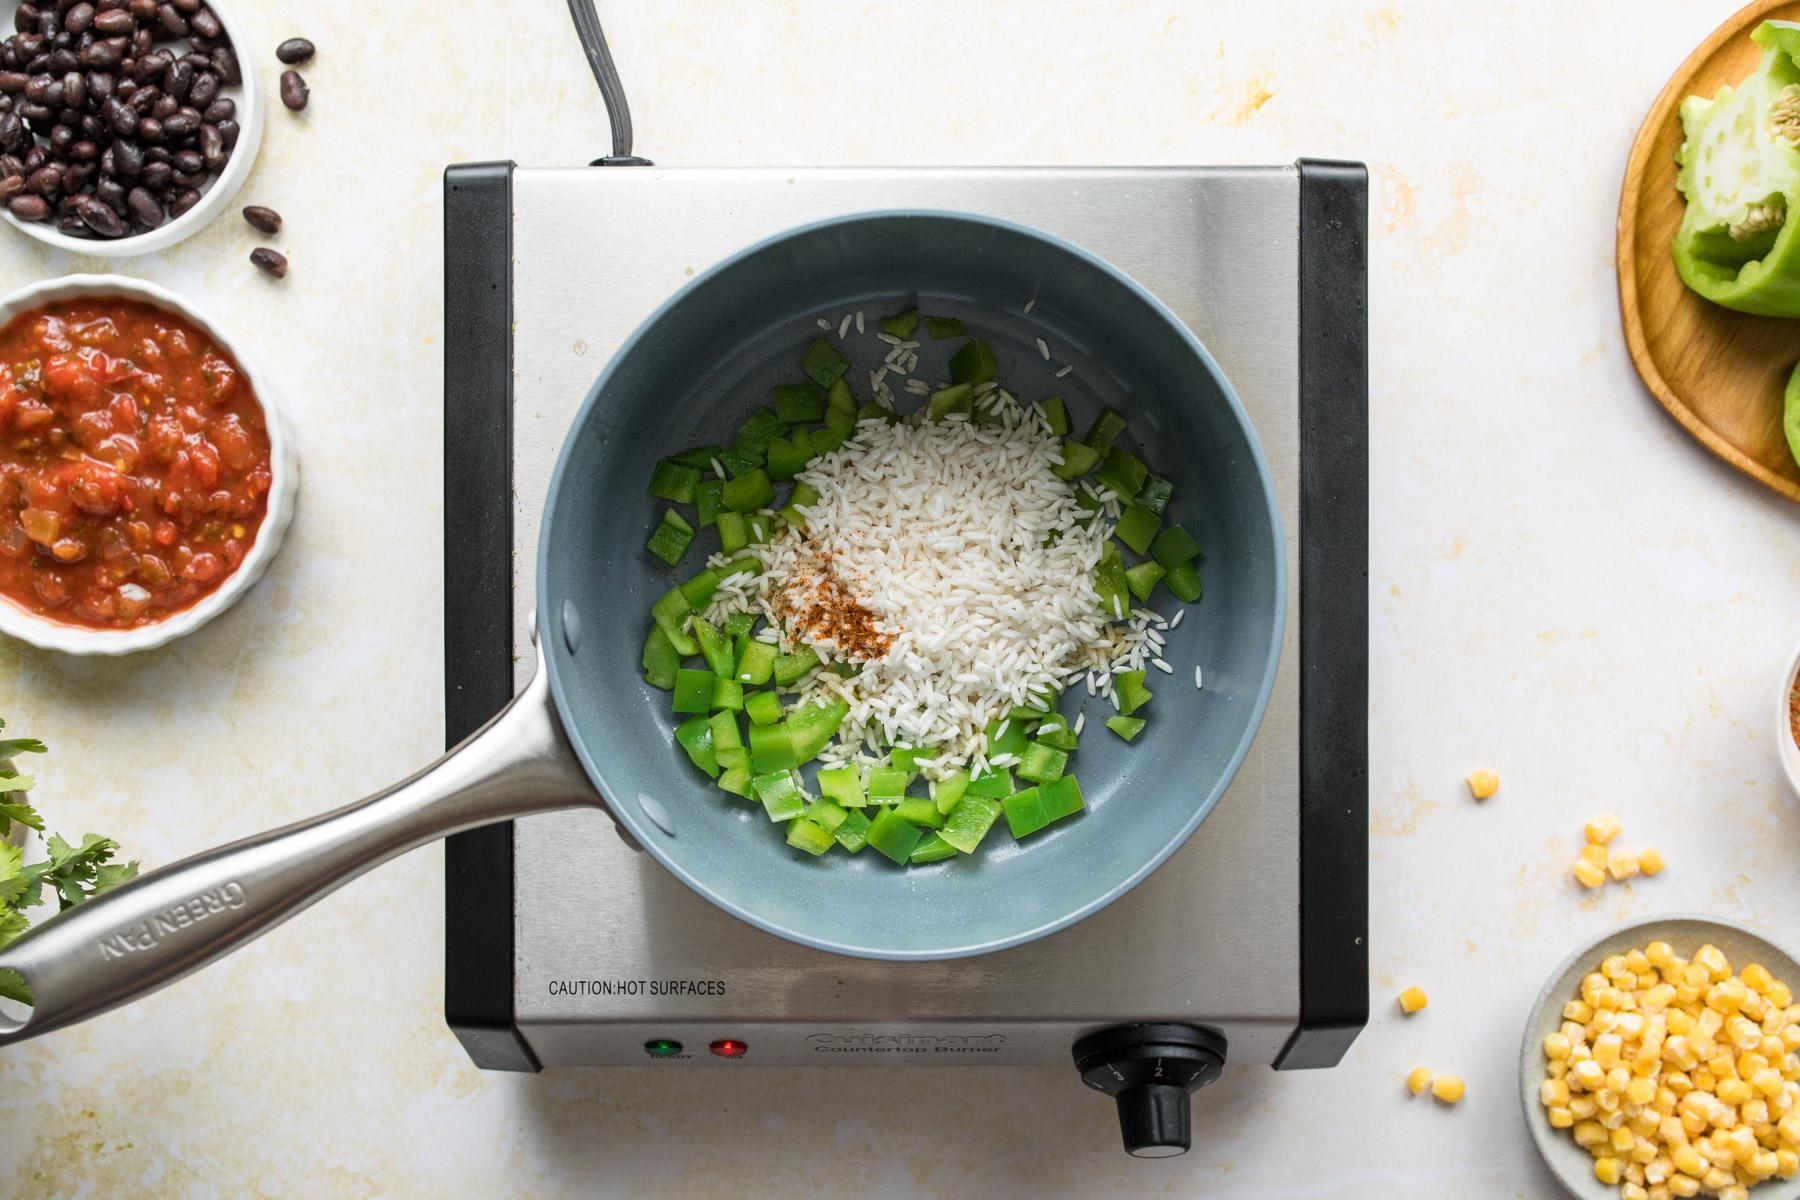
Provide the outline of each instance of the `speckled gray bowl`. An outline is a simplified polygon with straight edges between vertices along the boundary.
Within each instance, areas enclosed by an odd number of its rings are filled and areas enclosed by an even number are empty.
[[[1554,1175],[1569,1193],[1585,1200],[1618,1200],[1619,1187],[1598,1182],[1593,1173],[1591,1156],[1573,1140],[1568,1131],[1551,1128],[1536,1092],[1544,1074],[1543,1039],[1560,1026],[1563,1003],[1579,996],[1581,980],[1605,958],[1661,939],[1686,958],[1709,941],[1724,953],[1735,971],[1752,962],[1759,962],[1777,978],[1800,988],[1800,964],[1790,953],[1736,921],[1694,914],[1676,914],[1647,918],[1587,942],[1564,959],[1540,993],[1525,1026],[1520,1053],[1520,1093],[1526,1123],[1535,1146]],[[1800,1180],[1769,1179],[1751,1190],[1752,1200],[1795,1200],[1800,1197]]]

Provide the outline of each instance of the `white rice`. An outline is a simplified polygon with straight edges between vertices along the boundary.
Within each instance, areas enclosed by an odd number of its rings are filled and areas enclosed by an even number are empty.
[[[1202,690],[1203,684],[1203,680],[1202,667],[1196,663],[1194,671],[1195,687]]]
[[[860,669],[848,678],[820,669],[802,684],[803,699],[842,697],[852,706],[836,743],[821,756],[826,762],[871,761],[893,743],[932,748],[932,778],[986,762],[984,729],[1047,688],[1064,689],[1085,678],[1091,691],[1111,697],[1113,671],[1141,668],[1151,651],[1144,614],[1114,626],[1096,608],[1092,574],[1112,529],[1105,520],[1083,530],[1071,486],[1053,475],[1061,444],[1029,410],[995,388],[997,422],[863,421],[843,447],[812,462],[798,478],[819,491],[803,532],[787,526],[769,543],[750,547],[766,567],[761,577],[723,581],[706,614],[715,619],[754,607],[775,627],[789,589],[816,585],[821,562],[875,619],[892,644],[866,663],[848,657],[825,631],[803,634],[825,662],[848,661]],[[784,646],[802,634],[791,630],[780,635]]]
[[[820,329],[829,332],[832,327],[829,321],[824,318],[817,318],[816,323]]]
[[[1026,303],[1022,312],[1026,315],[1029,315],[1034,308],[1037,301],[1035,298]]]
[[[857,310],[855,314],[855,328],[859,335],[865,334],[865,315],[864,310]]]
[[[845,314],[842,319],[838,327],[837,334],[839,341],[843,340],[846,336],[854,318],[853,314]]]
[[[1044,338],[1040,337],[1036,339],[1036,344],[1042,358],[1047,361],[1051,358],[1050,348]]]
[[[1060,378],[1069,374],[1073,369],[1072,364],[1064,366],[1055,372],[1055,377]]]

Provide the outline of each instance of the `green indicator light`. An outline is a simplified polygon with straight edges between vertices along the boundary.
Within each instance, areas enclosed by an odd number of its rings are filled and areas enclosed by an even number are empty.
[[[653,1057],[672,1057],[680,1054],[683,1048],[681,1043],[667,1039],[655,1039],[645,1042],[644,1047],[645,1051]]]

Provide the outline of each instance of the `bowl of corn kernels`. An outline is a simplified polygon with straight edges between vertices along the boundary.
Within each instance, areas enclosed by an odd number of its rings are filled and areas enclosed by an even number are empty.
[[[1741,925],[1708,916],[1671,916],[1643,921],[1596,938],[1565,960],[1538,998],[1526,1027],[1520,1057],[1522,1103],[1531,1135],[1544,1160],[1569,1192],[1586,1200],[1663,1200],[1700,1196],[1731,1200],[1793,1200],[1800,1195],[1800,1008],[1793,989],[1800,986],[1800,965],[1791,954]]]

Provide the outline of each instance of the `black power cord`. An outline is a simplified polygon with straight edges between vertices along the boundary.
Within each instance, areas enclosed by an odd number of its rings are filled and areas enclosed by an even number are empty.
[[[629,108],[621,81],[604,36],[593,0],[568,0],[568,5],[582,48],[597,82],[607,111],[611,128],[612,152],[609,156],[596,160],[594,165],[652,165],[649,160],[632,154],[633,130]]]

